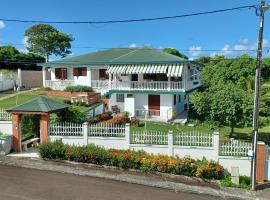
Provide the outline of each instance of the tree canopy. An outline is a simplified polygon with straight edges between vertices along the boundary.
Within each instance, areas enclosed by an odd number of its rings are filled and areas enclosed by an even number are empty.
[[[10,69],[12,70],[20,68],[22,69],[33,70],[39,70],[42,68],[38,66],[37,67],[36,63],[41,63],[45,61],[46,60],[42,57],[41,56],[30,53],[23,53],[17,50],[15,47],[11,46],[0,46],[0,69]]]
[[[42,56],[45,57],[46,61],[48,61],[49,56],[55,54],[53,55],[64,57],[71,53],[71,42],[75,39],[72,36],[65,33],[62,33],[52,26],[47,24],[40,24],[32,26],[25,31],[25,35],[27,39],[27,48],[29,52],[32,52]]]
[[[233,133],[234,127],[239,126],[251,125],[252,121],[252,117],[254,88],[254,79],[256,63],[256,59],[247,55],[244,55],[237,58],[224,58],[223,56],[207,57],[203,57],[196,60],[197,61],[205,64],[201,76],[202,87],[197,91],[193,92],[190,97],[191,109],[196,112],[192,114],[197,118],[203,120],[210,120],[215,121],[222,125],[227,125],[231,127],[231,133]],[[270,63],[268,59],[263,60],[264,65],[262,71],[262,78],[265,82],[270,76]],[[267,108],[268,104],[266,103],[261,103],[260,112],[260,116],[265,116],[267,112],[270,108]]]
[[[189,58],[185,55],[181,53],[177,50],[173,48],[164,48],[163,51],[164,52],[177,56],[184,59],[188,59]]]

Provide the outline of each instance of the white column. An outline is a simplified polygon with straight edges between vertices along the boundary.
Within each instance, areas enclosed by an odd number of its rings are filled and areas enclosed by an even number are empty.
[[[168,79],[168,91],[172,90],[171,89],[171,76],[169,76]]]
[[[219,132],[214,132],[213,135],[213,141],[214,155],[214,161],[218,162],[219,154]]]
[[[46,67],[43,67],[42,70],[43,83],[43,87],[46,87]]]
[[[17,79],[18,83],[16,84],[18,84],[18,88],[21,88],[22,86],[22,79],[21,70],[19,67],[17,73],[18,78]]]
[[[126,146],[125,144],[125,149],[129,149],[130,147],[130,124],[128,123],[126,123],[125,128],[125,140]]]
[[[109,73],[109,89],[113,88],[112,87],[112,83],[111,85],[112,81],[112,75],[113,74]]]
[[[88,123],[86,122],[84,123],[83,124],[83,144],[86,145],[88,144]]]
[[[169,131],[168,134],[168,155],[170,156],[174,156],[173,143],[173,131]]]

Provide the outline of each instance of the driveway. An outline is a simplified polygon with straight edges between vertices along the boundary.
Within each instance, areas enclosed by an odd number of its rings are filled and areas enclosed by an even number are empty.
[[[86,200],[84,199],[103,200],[155,200],[210,200],[219,199],[216,197],[212,197],[205,195],[201,195],[179,192],[133,184],[109,180],[98,178],[53,172],[7,166],[0,165],[0,199],[7,200],[75,200]]]

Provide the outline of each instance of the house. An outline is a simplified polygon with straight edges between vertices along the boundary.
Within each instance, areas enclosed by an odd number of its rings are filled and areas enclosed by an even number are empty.
[[[160,50],[149,48],[112,48],[114,49],[105,50],[51,62],[40,64],[43,68],[43,86],[61,90],[68,86],[80,85],[91,86],[109,99],[109,109],[117,106],[121,112],[126,111],[132,116],[151,118],[158,121],[168,121],[184,112],[188,104],[188,93],[201,85],[200,80],[200,73],[202,65],[193,61],[186,60],[164,52]]]

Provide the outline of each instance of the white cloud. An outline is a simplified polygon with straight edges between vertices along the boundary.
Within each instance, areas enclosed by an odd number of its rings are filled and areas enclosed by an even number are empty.
[[[136,48],[137,46],[137,44],[133,43],[129,45],[129,48]]]
[[[5,25],[4,21],[1,21],[0,19],[0,29],[4,28],[5,26]]]
[[[195,58],[203,55],[203,51],[201,47],[199,46],[193,46],[189,48],[189,54],[193,57]]]

